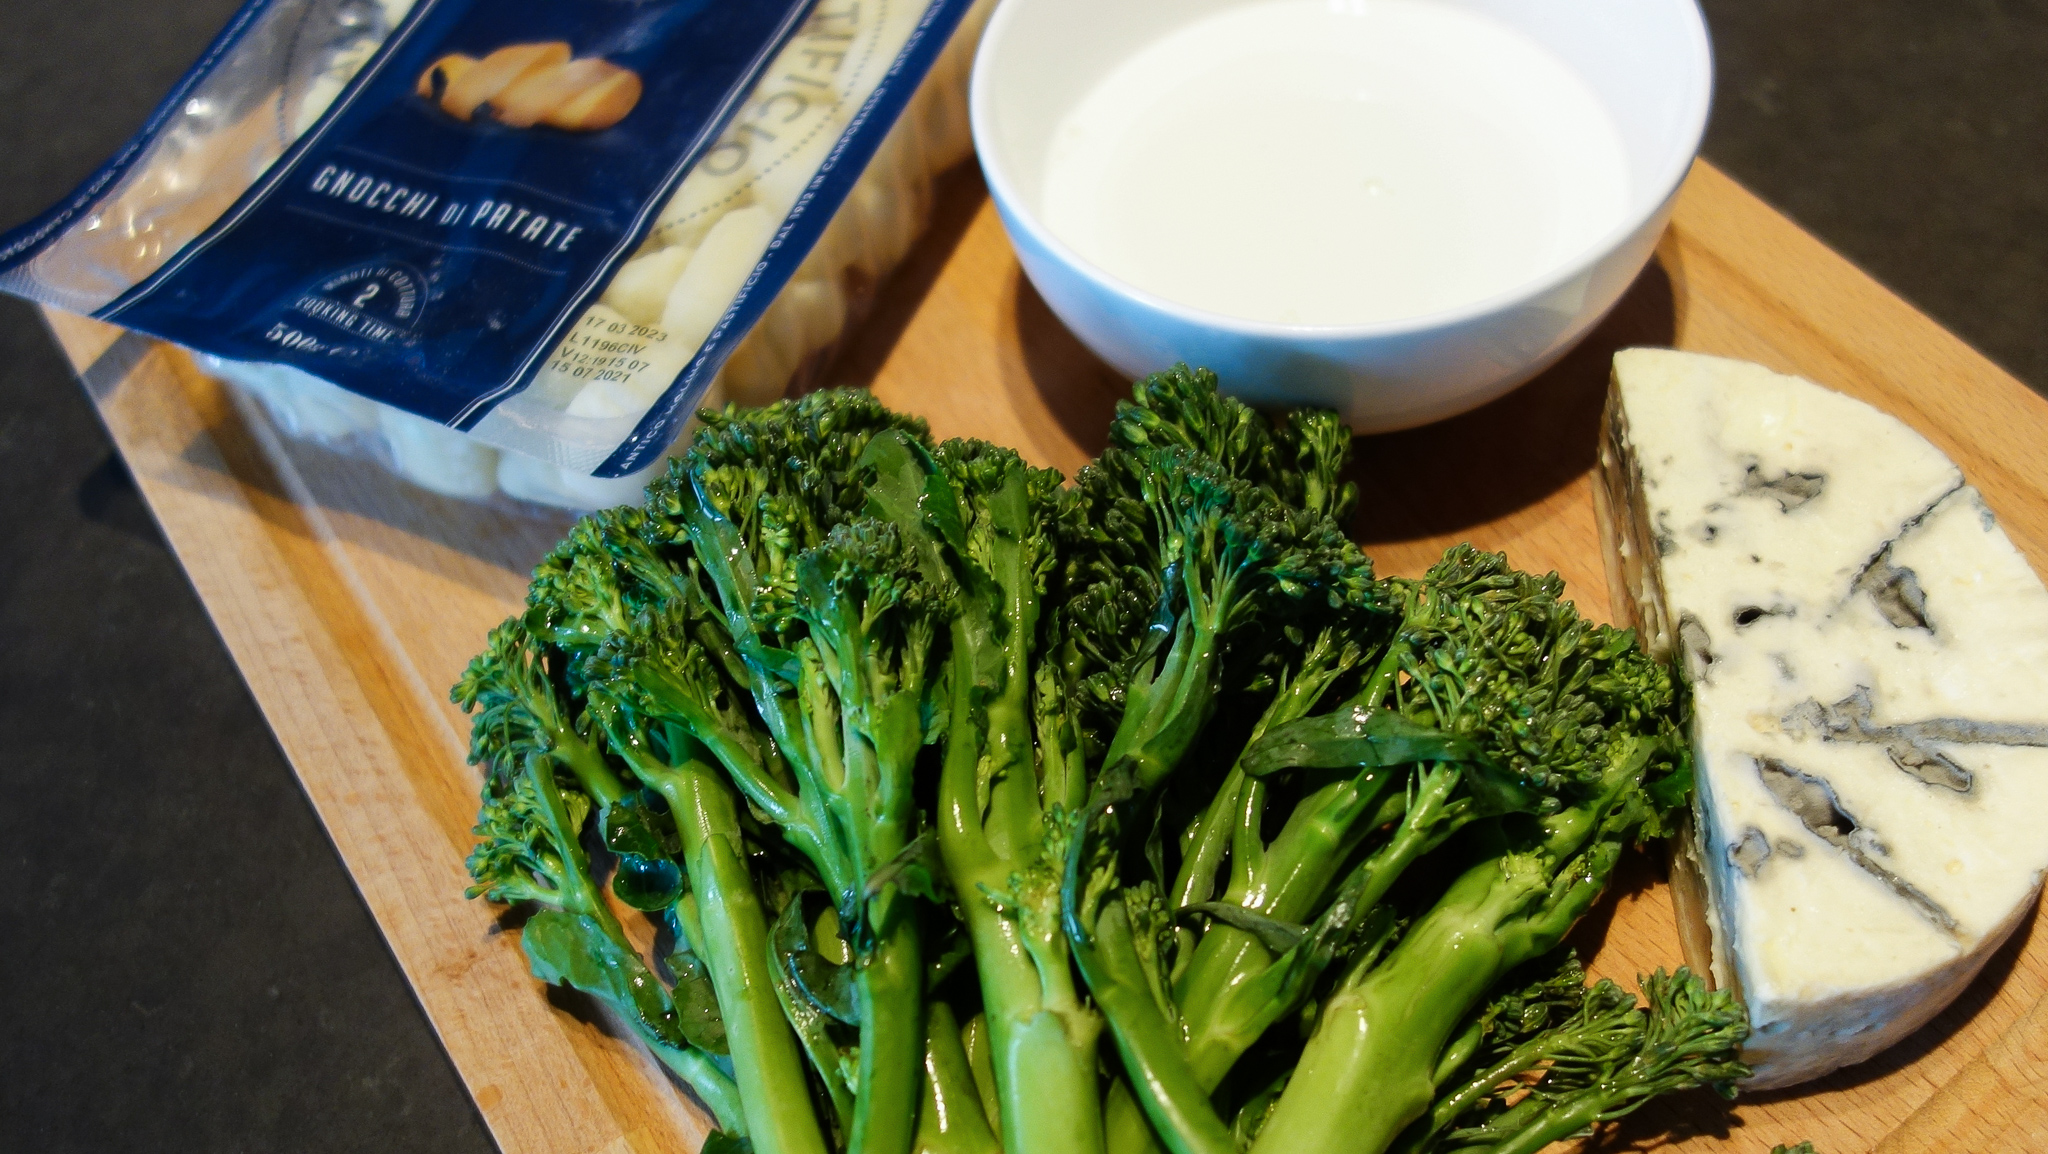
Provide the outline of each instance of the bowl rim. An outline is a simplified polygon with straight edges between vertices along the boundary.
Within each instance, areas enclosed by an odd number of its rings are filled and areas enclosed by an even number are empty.
[[[1579,252],[1537,276],[1473,302],[1412,316],[1357,324],[1300,324],[1252,320],[1176,302],[1128,282],[1082,256],[1030,212],[995,149],[984,149],[983,140],[994,139],[990,131],[990,61],[1015,15],[1031,0],[1004,0],[997,4],[976,51],[969,84],[969,124],[977,160],[1001,215],[1064,265],[1109,292],[1193,326],[1265,339],[1352,340],[1413,336],[1482,320],[1547,294],[1583,276],[1627,244],[1629,238],[1664,213],[1696,162],[1710,114],[1716,73],[1711,38],[1699,0],[1664,0],[1682,11],[1686,48],[1699,77],[1691,92],[1685,127],[1686,147],[1674,150],[1667,168],[1650,186],[1656,192]]]

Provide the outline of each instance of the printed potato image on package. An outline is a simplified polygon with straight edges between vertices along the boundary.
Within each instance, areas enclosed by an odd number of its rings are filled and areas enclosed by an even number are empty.
[[[552,0],[258,0],[167,99],[133,148],[43,217],[0,238],[0,289],[177,342],[260,404],[283,431],[370,455],[427,489],[473,499],[499,494],[578,509],[633,499],[700,406],[771,401],[815,371],[925,225],[933,174],[969,156],[964,87],[974,42],[994,0],[790,0],[740,5],[668,0],[622,5]]]

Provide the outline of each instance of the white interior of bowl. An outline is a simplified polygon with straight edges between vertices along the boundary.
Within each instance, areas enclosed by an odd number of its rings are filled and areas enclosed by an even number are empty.
[[[1694,0],[1435,0],[1497,19],[1548,49],[1581,76],[1607,110],[1622,140],[1630,180],[1629,213],[1601,239],[1531,282],[1457,312],[1478,312],[1505,297],[1523,296],[1586,266],[1652,217],[1684,177],[1703,131],[1711,92],[1711,55],[1703,20]],[[1004,0],[991,23],[977,59],[971,94],[975,136],[983,167],[1000,198],[1062,258],[1106,282],[1123,282],[1082,258],[1042,226],[1041,199],[1053,134],[1067,113],[1119,63],[1160,37],[1214,13],[1257,0]],[[1443,315],[1361,326],[1363,330],[1408,329],[1445,320]],[[1248,330],[1293,328],[1218,318]],[[1128,292],[1162,306],[1193,313],[1132,288]],[[1329,0],[1350,9],[1375,0]]]

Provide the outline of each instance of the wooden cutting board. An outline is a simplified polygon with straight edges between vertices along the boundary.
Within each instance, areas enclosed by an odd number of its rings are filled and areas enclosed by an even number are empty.
[[[329,451],[288,442],[173,349],[54,312],[49,317],[499,1144],[509,1154],[694,1150],[704,1117],[635,1045],[618,1039],[582,998],[540,988],[493,908],[462,898],[477,780],[463,760],[466,726],[444,694],[489,627],[520,604],[528,568],[567,526],[566,517],[443,500]],[[1474,414],[1424,429],[1359,441],[1360,537],[1384,573],[1419,574],[1446,545],[1468,539],[1532,570],[1556,569],[1589,615],[1607,618],[1609,603],[1587,480],[1611,352],[1629,344],[1660,344],[1741,357],[1801,374],[1874,403],[1914,425],[1964,466],[2038,570],[2048,571],[2048,404],[1703,162],[1692,172],[1656,260],[1591,339],[1538,381]],[[1032,462],[1071,471],[1099,451],[1122,382],[1063,330],[1024,279],[975,174],[961,171],[942,184],[935,223],[837,363],[832,383],[866,384],[890,405],[928,417],[937,436],[973,435],[1018,447]],[[1651,1107],[1602,1141],[1603,1148],[1765,1153],[1774,1143],[1813,1139],[1824,1154],[2042,1149],[2048,1134],[2048,932],[2030,921],[1957,1005],[1894,1052],[1798,1090],[1745,1098],[1731,1111],[1704,1093]],[[1682,960],[1661,868],[1644,859],[1623,872],[1613,900],[1576,933],[1596,972],[1622,979]]]

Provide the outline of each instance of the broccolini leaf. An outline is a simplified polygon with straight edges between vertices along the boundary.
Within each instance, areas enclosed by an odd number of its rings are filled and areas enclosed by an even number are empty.
[[[698,1154],[752,1154],[754,1148],[750,1139],[738,1137],[721,1130],[714,1130],[707,1135]]]
[[[1238,1110],[1232,1122],[1232,1133],[1239,1150],[1249,1150],[1272,1112],[1293,1071],[1287,1068],[1265,1086],[1251,1095]]]
[[[727,1053],[726,1029],[721,1016],[711,975],[701,960],[678,935],[674,949],[663,959],[673,980],[671,999],[680,1029],[692,1044],[713,1053]]]
[[[602,822],[602,840],[618,861],[611,883],[613,892],[631,908],[652,912],[668,908],[683,894],[684,880],[681,870],[671,856],[679,848],[657,830],[654,811],[649,807],[645,791],[629,794],[605,810]]]
[[[521,940],[534,976],[546,983],[567,985],[594,996],[645,1030],[650,1036],[678,1049],[691,1044],[665,990],[638,955],[615,942],[593,917],[547,909],[531,917],[522,928]]]
[[[1259,914],[1235,902],[1201,902],[1180,907],[1180,916],[1195,915],[1212,918],[1252,934],[1270,951],[1276,955],[1283,954],[1297,945],[1308,932],[1309,927],[1280,921]]]
[[[828,973],[821,980],[816,967],[834,965],[811,950],[803,900],[806,894],[818,894],[815,882],[792,871],[771,879],[770,901],[780,904],[780,914],[771,928],[774,964],[771,969],[776,998],[796,1034],[838,1128],[845,1129],[853,1116],[856,1055],[838,1037],[846,1029],[845,1020],[822,1007],[797,976],[799,957],[810,972],[807,985],[822,987],[840,1011],[851,1009],[851,993],[831,990],[838,980]]]
[[[852,966],[830,961],[812,946],[809,925],[824,904],[824,895],[815,889],[800,893],[786,905],[772,928],[774,949],[783,973],[795,991],[817,1010],[844,1024],[859,1025]]]
[[[1397,712],[1355,704],[1333,712],[1292,721],[1266,732],[1246,750],[1240,763],[1246,773],[1256,777],[1291,768],[1366,768],[1439,761],[1484,762],[1486,756],[1475,742],[1411,720]]]
[[[939,858],[937,840],[928,830],[918,836],[892,859],[873,871],[867,879],[864,898],[878,897],[888,885],[894,885],[903,892],[935,902],[944,900],[940,879],[943,875],[943,865]]]

